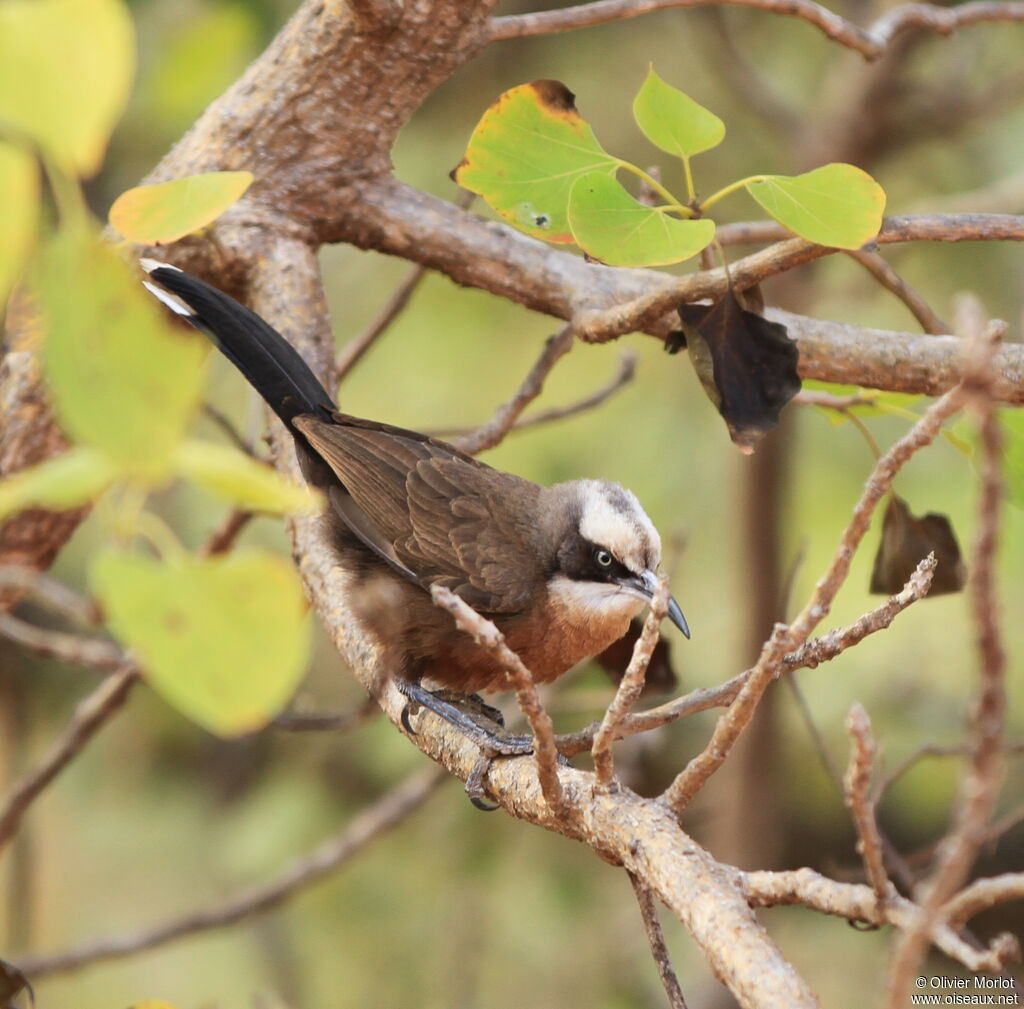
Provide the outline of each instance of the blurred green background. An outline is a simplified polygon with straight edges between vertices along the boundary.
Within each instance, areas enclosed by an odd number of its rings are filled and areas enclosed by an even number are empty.
[[[160,996],[182,1009],[262,1007],[633,1007],[665,1004],[627,878],[577,845],[503,816],[475,812],[454,782],[334,878],[268,914],[126,959],[38,983],[40,1008],[102,1009]],[[143,689],[34,808],[0,875],[0,947],[8,960],[137,930],[270,877],[425,761],[382,719],[343,735],[269,732],[229,744],[204,734]],[[399,178],[448,199],[457,194],[448,178],[480,113],[503,89],[543,76],[564,80],[606,148],[644,165],[659,161],[631,122],[630,105],[649,65],[727,121],[727,141],[694,165],[704,191],[747,173],[801,171],[806,150],[829,143],[830,107],[863,69],[861,61],[801,22],[745,11],[669,11],[583,32],[496,44],[435,93],[401,135],[393,158]],[[686,544],[674,557],[674,588],[694,631],[693,641],[671,640],[683,689],[717,683],[750,664],[751,531],[743,514],[757,488],[684,358],[667,358],[656,341],[636,335],[607,347],[577,347],[548,380],[539,408],[573,401],[606,382],[626,345],[639,355],[637,380],[600,409],[508,439],[485,460],[543,483],[584,475],[614,479],[635,490],[667,540]],[[494,298],[430,276],[403,317],[341,387],[344,410],[420,429],[472,426],[512,393],[556,323]],[[1023,28],[982,26],[917,46],[899,87],[921,101],[915,124],[888,138],[868,167],[889,192],[889,213],[920,211],[1019,171],[1024,155],[1022,92],[993,94],[968,116],[943,123],[951,103],[969,93],[985,96],[1018,65]],[[925,743],[960,743],[976,675],[965,599],[927,600],[836,662],[796,677],[838,765],[847,758],[842,718],[854,700],[868,707],[889,769]],[[135,95],[89,197],[97,213],[146,173],[201,110],[255,57],[293,9],[292,3],[135,2],[141,63]],[[716,853],[752,868],[809,865],[851,879],[859,872],[850,819],[786,687],[779,685],[744,793],[762,797],[756,824],[729,810],[736,778],[713,780],[686,825]],[[859,432],[813,411],[791,409],[783,436],[782,522],[762,535],[777,538],[786,568],[801,554],[791,598],[798,609],[830,556],[873,460]],[[885,933],[862,932],[802,909],[778,909],[763,918],[827,1006],[858,1007],[883,978]],[[0,642],[0,763],[6,781],[37,760],[93,676],[32,659]],[[1019,336],[1021,255],[1015,246],[922,244],[885,250],[888,260],[948,319],[956,291],[971,290]],[[841,321],[914,332],[907,310],[847,257],[836,256],[766,290],[770,303]],[[321,255],[339,344],[361,332],[409,268],[407,263],[339,246]],[[977,490],[970,461],[942,441],[913,461],[896,484],[914,511],[949,514],[965,550],[973,539]],[[883,825],[906,854],[942,835],[957,779],[955,760],[928,760],[903,779],[882,804]],[[636,788],[653,793],[703,744],[713,719],[708,714],[621,746],[623,768]],[[1013,692],[1024,678],[1024,517],[1007,508],[999,572]],[[736,46],[808,124],[802,151],[749,107],[736,83],[743,64],[723,42],[720,21]],[[343,711],[361,704],[361,690],[319,634],[315,662],[298,701],[314,710]],[[611,693],[601,673],[586,669],[549,698],[560,729],[573,729],[598,716]],[[680,927],[666,920],[667,938],[691,1007],[729,1005]],[[201,493],[178,487],[163,495],[161,510],[189,543],[200,543],[222,512]],[[246,430],[258,431],[261,415],[230,365],[211,363],[209,398]],[[828,626],[853,620],[880,600],[866,594],[876,530],[871,531]],[[76,585],[98,534],[87,520],[61,557],[55,573]],[[1024,834],[1017,828],[985,854],[986,870],[1020,869]],[[281,524],[258,519],[242,538],[288,550]],[[1019,765],[1010,761],[1002,812],[1024,801]],[[1021,914],[1008,912],[978,921],[980,934],[1022,926]],[[721,208],[730,220],[757,218],[757,206],[743,194]],[[883,447],[906,430],[906,421],[869,420]],[[1014,711],[1008,735],[1021,738],[1021,712]],[[865,22],[871,13],[852,3],[845,13]],[[536,7],[504,2],[499,14]]]

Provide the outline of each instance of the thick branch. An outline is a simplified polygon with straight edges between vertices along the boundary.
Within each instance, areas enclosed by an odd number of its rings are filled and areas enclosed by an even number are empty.
[[[579,257],[526,236],[502,224],[490,222],[388,177],[360,182],[348,208],[348,219],[337,223],[331,238],[418,261],[446,274],[459,284],[481,288],[535,310],[568,321],[591,312],[591,320],[610,321],[600,314],[612,306],[634,305],[615,310],[620,327],[629,325],[622,320],[636,312],[635,300],[642,298],[645,312],[655,305],[654,314],[634,327],[662,338],[678,324],[670,309],[681,300],[711,297],[724,291],[725,277],[719,269],[676,279],[653,270],[614,269],[587,263]],[[885,390],[940,395],[959,380],[957,338],[873,330],[770,310],[767,316],[786,325],[800,346],[801,377],[869,386]],[[1001,215],[928,215],[888,219],[878,242],[985,240],[1024,240],[1024,218]],[[746,258],[740,281],[753,282],[803,257],[803,261],[832,252],[792,239],[781,244],[791,251],[783,259],[769,250]],[[1024,404],[1024,346],[1005,346],[997,359],[996,399]],[[615,324],[598,331],[598,335],[617,332]]]
[[[621,788],[613,793],[595,793],[593,774],[572,768],[558,769],[565,803],[579,812],[571,820],[557,815],[543,797],[534,760],[530,756],[497,760],[488,773],[488,796],[513,815],[580,840],[639,875],[684,924],[716,973],[729,986],[743,1006],[761,1009],[799,1009],[816,1005],[816,1000],[754,917],[734,881],[734,876],[684,833],[664,805]],[[358,619],[353,585],[323,535],[320,521],[300,517],[292,522],[293,547],[308,591],[330,637],[366,689],[376,697],[387,717],[398,727],[406,701],[388,677],[383,646]],[[308,359],[320,363],[326,376],[334,362],[314,250],[299,241],[285,241],[254,251],[252,281],[254,308],[282,330]],[[420,714],[413,743],[464,781],[469,777],[479,758],[477,749],[449,725],[426,711]],[[285,437],[274,440],[279,467],[294,474],[293,452]],[[730,943],[721,943],[722,934],[730,935]]]

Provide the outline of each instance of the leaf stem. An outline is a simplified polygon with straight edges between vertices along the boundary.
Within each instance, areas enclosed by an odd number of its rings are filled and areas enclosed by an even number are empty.
[[[727,196],[753,182],[763,181],[769,177],[764,175],[754,175],[739,180],[723,188],[701,203],[701,209],[706,210]]]
[[[862,419],[851,409],[844,411],[848,418],[859,431],[867,442],[873,454],[876,461],[880,460],[882,454],[877,441],[870,430]]]
[[[691,161],[689,155],[682,155],[682,160],[684,169],[685,177],[689,200],[692,202],[696,200],[696,191],[693,178],[691,166]]]
[[[59,221],[68,229],[82,226],[88,219],[88,213],[81,189],[77,182],[56,165],[52,157],[40,149],[38,153],[56,207]]]
[[[656,208],[660,210],[669,209],[679,213],[688,218],[692,218],[694,214],[691,208],[679,202],[673,194],[647,172],[629,162],[620,159],[616,159],[617,166],[635,175],[644,181],[650,188],[664,199],[668,205],[664,208]]]
[[[155,548],[161,559],[167,562],[176,564],[184,561],[186,556],[185,549],[169,525],[153,512],[147,511],[141,511],[138,515],[136,521],[136,530],[138,535],[145,539]]]

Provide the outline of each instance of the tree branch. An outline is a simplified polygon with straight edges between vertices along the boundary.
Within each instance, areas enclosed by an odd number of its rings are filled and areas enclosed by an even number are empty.
[[[62,733],[49,749],[39,765],[16,782],[0,806],[0,849],[4,846],[16,832],[22,816],[31,804],[60,772],[72,761],[101,727],[122,707],[139,675],[137,666],[128,664],[103,680],[99,687],[76,706],[74,713]]]
[[[954,823],[939,847],[935,866],[921,887],[921,915],[895,947],[888,982],[888,1005],[895,1009],[904,1003],[925,948],[929,927],[940,915],[941,906],[965,880],[983,839],[986,826],[994,808],[1003,770],[1001,739],[1005,720],[1005,658],[998,629],[998,603],[994,582],[994,558],[1002,491],[1001,437],[991,395],[993,354],[1005,331],[1005,323],[983,324],[976,301],[962,307],[959,329],[970,343],[963,388],[971,412],[976,415],[983,449],[982,494],[979,509],[979,528],[973,551],[968,585],[976,631],[981,671],[973,722],[968,772],[961,785]]]
[[[160,946],[179,938],[231,925],[277,906],[307,887],[335,872],[382,834],[396,826],[425,802],[448,777],[434,768],[428,768],[411,776],[361,812],[336,836],[297,860],[275,879],[246,889],[223,900],[211,907],[194,911],[128,935],[101,940],[77,949],[46,956],[22,958],[19,962],[21,969],[33,979],[74,970],[102,961],[127,956]]]
[[[490,420],[472,432],[455,438],[453,442],[459,449],[471,455],[476,455],[499,444],[516,422],[525,408],[542,393],[544,382],[555,366],[573,347],[575,337],[571,327],[566,325],[546,341],[541,354],[511,399],[499,406]]]
[[[869,880],[879,906],[883,906],[895,895],[895,890],[885,871],[882,836],[879,831],[871,796],[871,780],[877,748],[872,735],[870,721],[864,709],[858,704],[854,704],[847,717],[846,725],[852,744],[847,770],[843,782],[846,801],[851,810],[858,836],[857,848],[863,859]]]
[[[641,913],[652,954],[668,999],[670,1009],[687,1009],[684,997],[672,964],[658,917],[656,904],[651,891],[638,876],[628,872]]]
[[[541,703],[533,677],[518,655],[509,648],[500,632],[491,621],[485,619],[456,594],[443,586],[435,585],[431,593],[435,603],[451,614],[459,630],[471,635],[476,643],[490,652],[500,661],[516,694],[518,703],[530,726],[533,735],[538,777],[545,800],[559,816],[564,814],[565,806],[558,773],[558,752],[555,745],[553,724],[550,717]]]
[[[812,0],[596,0],[590,3],[548,11],[492,18],[489,40],[496,41],[572,30],[639,16],[656,10],[701,7],[716,4],[748,7],[801,19],[819,29],[827,38],[872,60],[880,56],[899,33],[909,27],[923,28],[945,36],[959,28],[983,22],[1024,20],[1024,3],[978,0],[951,8],[925,3],[911,3],[892,9],[865,30]]]
[[[902,931],[915,927],[920,917],[920,909],[907,898],[896,895],[883,906],[877,903],[874,891],[870,886],[837,882],[808,868],[786,871],[755,871],[742,874],[747,896],[752,906],[761,907],[800,904],[823,913],[876,926],[891,924]],[[937,948],[972,971],[998,972],[1020,957],[1020,949],[1011,935],[998,936],[985,949],[979,949],[964,940],[946,923],[933,924],[929,937]]]
[[[664,799],[680,813],[704,783],[722,764],[733,746],[752,718],[757,705],[770,684],[779,674],[783,658],[790,651],[803,645],[812,631],[828,613],[836,594],[844,582],[854,554],[869,526],[875,507],[889,488],[895,476],[911,456],[934,440],[946,419],[961,408],[968,394],[969,383],[967,378],[933,404],[909,432],[896,442],[877,463],[854,510],[853,515],[841,538],[833,559],[808,602],[789,627],[778,623],[731,707],[721,716],[705,749],[684,768],[665,792]]]
[[[667,613],[669,596],[669,580],[663,575],[652,601],[641,633],[634,646],[631,658],[593,741],[592,752],[598,787],[608,788],[612,785],[614,773],[612,744],[619,736],[619,728],[642,693],[650,660],[659,639],[660,626]]]
[[[787,672],[806,667],[812,668],[834,658],[847,648],[856,645],[868,635],[887,628],[900,612],[923,597],[930,587],[936,563],[931,555],[920,563],[903,590],[853,623],[811,640],[783,659],[783,671]],[[657,707],[628,715],[617,728],[617,738],[655,729],[687,716],[732,703],[753,671],[747,670],[716,687],[700,688]],[[558,751],[570,756],[590,748],[601,723],[596,723],[575,733],[557,736]]]

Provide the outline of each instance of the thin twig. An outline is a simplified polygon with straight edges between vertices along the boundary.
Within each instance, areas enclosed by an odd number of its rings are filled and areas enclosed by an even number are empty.
[[[812,668],[831,660],[869,635],[888,627],[899,613],[924,596],[930,586],[935,566],[934,558],[925,558],[901,591],[856,621],[812,640],[784,658],[782,671],[787,672],[806,667]],[[718,707],[729,706],[735,699],[753,671],[749,669],[712,688],[699,688],[659,706],[627,716],[619,726],[617,732],[618,738],[655,729],[685,717]],[[590,749],[601,723],[596,722],[581,731],[556,737],[559,751],[570,756]]]
[[[721,268],[674,278],[641,295],[607,308],[579,312],[573,324],[582,340],[595,343],[606,342],[628,332],[651,327],[655,321],[673,311],[680,302],[720,296],[732,285],[735,289],[742,290],[759,282],[838,251],[797,238],[789,238],[730,263],[728,274]],[[1008,215],[920,215],[887,218],[874,242],[880,245],[915,240],[961,241],[978,239],[1024,241],[1024,217]]]
[[[206,557],[214,556],[225,553],[231,550],[238,536],[256,515],[251,511],[239,508],[233,508],[225,516],[221,523],[208,538],[200,550],[200,555]]]
[[[415,264],[408,272],[376,317],[362,333],[345,344],[337,357],[335,367],[337,384],[345,378],[373,345],[390,327],[403,312],[428,272],[428,267],[423,264]],[[460,190],[454,202],[459,207],[465,211],[475,199],[475,194],[465,190]]]
[[[636,370],[637,355],[628,351],[620,356],[615,374],[609,382],[589,395],[575,402],[535,413],[528,417],[520,417],[512,425],[508,433],[513,433],[570,417],[594,408],[602,404],[616,392],[634,379]],[[437,436],[450,439],[472,434],[476,429],[470,428],[435,429],[431,433]]]
[[[350,711],[332,715],[320,714],[306,714],[298,712],[287,712],[276,717],[270,723],[270,727],[279,730],[293,732],[318,731],[344,731],[357,727],[379,713],[380,709],[374,697],[368,697],[362,704]]]
[[[44,605],[49,609],[65,616],[81,626],[91,626],[96,624],[96,610],[92,603],[62,582],[33,568],[17,565],[0,565],[0,588],[12,588],[18,590],[20,596],[28,595]]]
[[[492,18],[489,38],[491,42],[578,29],[639,16],[656,10],[697,7],[725,3],[800,18],[817,28],[830,39],[871,59],[879,57],[898,34],[908,27],[926,28],[940,34],[949,34],[959,28],[986,21],[1024,21],[1024,4],[1017,2],[994,2],[990,0],[978,0],[951,8],[925,3],[911,3],[892,9],[865,30],[812,0],[595,0],[589,3],[554,10]]]
[[[337,358],[336,369],[339,382],[345,378],[373,345],[402,313],[427,273],[429,268],[421,264],[415,264],[407,273],[376,317],[364,331],[344,345]]]
[[[242,435],[229,417],[217,407],[209,403],[204,403],[202,409],[204,413],[228,438],[233,445],[245,454],[256,459],[256,453],[253,445]]]
[[[875,790],[874,801],[876,802],[900,779],[924,759],[931,758],[963,757],[969,754],[970,746],[966,743],[947,745],[930,743],[920,746],[883,778],[879,782]],[[1024,754],[1024,743],[1005,744],[1002,749],[1004,754]]]
[[[921,917],[919,908],[909,899],[896,895],[883,906],[878,904],[872,887],[860,884],[842,883],[824,876],[809,868],[785,871],[756,871],[743,873],[742,878],[747,898],[753,907],[767,907],[800,904],[823,913],[878,926],[890,924],[901,930],[909,930],[917,924]],[[949,925],[941,922],[931,925],[930,939],[943,953],[965,965],[969,970],[997,972],[1020,956],[1020,948],[1012,936],[1002,935],[992,940],[986,948],[978,949],[967,942]]]
[[[705,17],[697,21],[697,26],[706,25],[711,34],[711,45],[707,47],[708,69],[714,71],[733,93],[741,107],[770,127],[772,133],[786,139],[786,143],[795,144],[804,126],[804,120],[796,106],[770,76],[764,73],[750,51],[748,40],[727,17],[722,6],[709,5],[705,12]]]
[[[979,913],[1001,903],[1024,900],[1024,872],[1013,872],[976,880],[956,894],[942,909],[942,913],[952,927],[956,927],[963,924]]]
[[[970,739],[971,749],[965,780],[961,783],[955,817],[949,833],[939,845],[934,869],[921,886],[920,915],[913,927],[904,932],[893,953],[887,988],[887,1005],[893,1009],[904,1004],[926,947],[929,931],[944,904],[963,883],[977,855],[994,808],[1003,771],[1002,736],[1005,719],[1005,659],[998,626],[998,601],[995,586],[994,566],[1002,491],[1001,435],[991,395],[992,359],[1005,331],[1005,324],[993,322],[984,327],[977,302],[962,303],[957,328],[970,343],[965,374],[960,386],[966,391],[968,406],[977,419],[982,447],[982,490],[979,508],[979,528],[972,553],[968,588],[976,630],[980,667],[980,679]]]
[[[66,972],[104,960],[132,955],[184,936],[227,926],[274,907],[338,869],[384,832],[394,827],[420,806],[449,776],[440,768],[430,767],[408,778],[359,814],[336,836],[297,860],[275,879],[246,889],[209,908],[201,909],[129,935],[102,940],[80,948],[47,956],[20,959],[19,966],[32,978]]]
[[[874,891],[879,906],[884,906],[895,895],[895,890],[886,873],[883,854],[883,842],[876,819],[874,807],[870,797],[872,774],[877,751],[867,712],[858,704],[854,704],[848,713],[846,725],[852,744],[847,770],[843,781],[846,801],[850,809],[858,835],[857,849],[863,858],[868,879]]]
[[[40,763],[16,782],[0,806],[0,849],[6,844],[14,834],[25,811],[58,774],[72,761],[94,735],[124,703],[140,672],[135,664],[128,664],[104,679],[98,687],[77,705],[71,718]]]
[[[526,406],[540,395],[545,380],[559,360],[571,350],[574,342],[574,335],[571,325],[566,325],[546,341],[542,352],[512,397],[496,409],[490,420],[469,434],[453,439],[453,444],[462,451],[474,455],[498,445],[512,427]]]
[[[656,903],[651,890],[639,876],[627,870],[640,910],[653,957],[669,1002],[670,1009],[687,1009],[685,1000],[670,958],[658,916]]]
[[[818,390],[801,389],[796,395],[791,402],[803,406],[812,406],[846,412],[857,406],[867,406],[872,405],[877,397],[868,391],[862,394],[836,395]]]
[[[647,669],[660,635],[660,626],[667,613],[669,596],[669,579],[663,575],[650,605],[650,609],[641,633],[634,646],[631,658],[594,739],[592,752],[598,787],[607,788],[612,784],[614,773],[614,763],[612,745],[617,736],[619,726],[637,702],[643,690]]]
[[[541,703],[532,675],[517,654],[510,649],[500,631],[453,592],[442,586],[434,586],[431,593],[435,604],[452,614],[459,629],[471,635],[478,645],[488,650],[502,665],[516,693],[519,705],[527,719],[534,737],[534,748],[538,777],[545,800],[552,809],[560,813],[564,806],[561,784],[558,777],[558,755],[551,719]]]
[[[926,332],[933,335],[941,335],[950,333],[951,329],[931,308],[920,294],[898,274],[879,253],[865,250],[847,250],[847,255],[860,264],[884,287],[901,300]]]
[[[734,703],[720,718],[706,748],[683,769],[666,791],[665,799],[680,813],[699,788],[720,766],[752,718],[757,705],[770,684],[779,675],[785,655],[803,644],[816,626],[827,616],[836,594],[844,582],[854,555],[867,530],[877,504],[887,492],[896,474],[911,457],[934,440],[946,419],[960,409],[968,394],[964,380],[933,404],[907,434],[897,441],[875,465],[828,568],[804,608],[789,627],[777,623]]]
[[[814,749],[818,755],[829,779],[836,787],[839,794],[843,794],[842,775],[830,749],[824,735],[815,720],[810,706],[800,685],[799,679],[794,675],[787,675],[783,680],[794,698],[799,714],[810,737]]]
[[[0,611],[0,635],[40,655],[56,659],[64,663],[83,666],[102,671],[111,671],[123,665],[126,660],[125,654],[119,646],[111,641],[36,626],[10,614]]]

